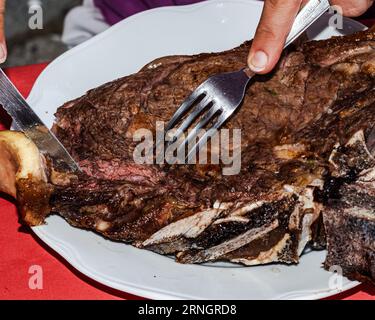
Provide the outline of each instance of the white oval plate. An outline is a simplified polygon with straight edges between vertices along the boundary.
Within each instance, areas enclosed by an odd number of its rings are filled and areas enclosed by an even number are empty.
[[[325,256],[325,251],[307,253],[301,259],[301,263],[296,266],[274,265],[251,267],[244,267],[230,264],[184,265],[176,263],[172,259],[127,245],[107,240],[91,232],[70,227],[61,217],[53,216],[47,219],[48,224],[33,229],[37,236],[62,256],[79,271],[105,285],[136,295],[154,299],[314,299],[326,297],[354,287],[359,283],[342,278],[342,283],[333,278],[333,274],[323,270],[322,266]],[[89,41],[69,51],[50,64],[37,80],[28,100],[35,110],[48,125],[52,125],[54,111],[63,103],[84,94],[87,90],[119,77],[133,73],[155,58],[175,54],[190,54],[230,49],[253,37],[261,12],[263,2],[244,0],[233,0],[219,1],[215,0],[185,7],[168,7],[147,11],[129,18]],[[318,39],[341,34],[336,29],[326,27],[328,17],[311,28],[309,33]],[[363,26],[351,20],[346,20],[346,30],[363,30]]]

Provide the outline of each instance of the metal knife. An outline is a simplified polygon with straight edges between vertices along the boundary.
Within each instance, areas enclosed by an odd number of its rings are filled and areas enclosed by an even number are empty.
[[[79,166],[61,143],[51,131],[46,126],[32,109],[0,67],[0,104],[12,118],[19,129],[23,131],[27,137],[31,139],[42,153],[50,156],[58,164],[74,172],[80,170]]]

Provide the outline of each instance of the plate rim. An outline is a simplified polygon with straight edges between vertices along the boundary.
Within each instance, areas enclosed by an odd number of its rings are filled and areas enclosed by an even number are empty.
[[[103,32],[80,44],[74,47],[62,54],[51,62],[47,66],[37,78],[26,100],[31,103],[37,96],[36,87],[37,89],[44,78],[46,73],[52,68],[62,63],[66,59],[75,54],[76,52],[84,50],[88,47],[111,35],[127,25],[133,24],[136,20],[161,11],[179,13],[193,11],[205,6],[233,3],[242,3],[247,5],[252,4],[263,8],[263,1],[255,0],[205,0],[205,1],[189,5],[173,6],[167,6],[150,9],[142,12],[137,13],[112,26]]]
[[[178,293],[171,294],[155,287],[149,288],[142,286],[131,284],[122,280],[115,280],[107,275],[98,273],[85,264],[81,263],[78,257],[76,250],[67,243],[53,237],[53,235],[45,233],[43,230],[37,227],[33,227],[32,230],[40,239],[68,262],[72,266],[80,272],[98,282],[108,287],[116,289],[122,292],[145,298],[157,300],[186,300],[184,299],[196,300],[197,298],[191,296]],[[342,289],[334,289],[317,291],[311,290],[305,290],[293,291],[285,294],[281,294],[273,298],[273,300],[314,300],[321,299],[345,292],[358,286],[361,282],[349,280],[343,287]],[[245,298],[243,299],[235,299],[238,300],[248,300]],[[127,287],[126,291],[124,291],[124,287]],[[49,245],[53,242],[53,246]],[[65,221],[63,218],[59,217],[61,219]]]

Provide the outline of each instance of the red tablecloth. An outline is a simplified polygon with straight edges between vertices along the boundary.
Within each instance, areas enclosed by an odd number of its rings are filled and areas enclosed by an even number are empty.
[[[120,299],[133,299],[137,297],[117,291],[97,283],[74,269],[58,255],[46,246],[26,228],[19,225],[15,205],[5,200],[0,199],[0,299]],[[12,68],[5,71],[24,96],[27,96],[35,80],[46,65],[35,65],[22,67]],[[375,287],[371,285],[361,285],[361,286],[332,298],[337,299],[370,299],[375,300]],[[32,274],[29,274],[30,268],[35,265],[41,267],[43,272],[43,289],[29,289],[29,281]],[[9,119],[5,114],[0,112],[0,130],[6,128],[9,124]]]

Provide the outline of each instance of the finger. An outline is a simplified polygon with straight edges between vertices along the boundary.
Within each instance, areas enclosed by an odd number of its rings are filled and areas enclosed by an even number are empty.
[[[349,17],[357,17],[365,13],[371,6],[374,2],[373,0],[331,0],[331,5],[337,6],[341,8],[341,12],[344,16]]]
[[[7,50],[5,38],[4,25],[5,4],[5,0],[0,0],[0,63],[1,63],[5,62],[7,55]]]
[[[287,37],[290,31],[296,16],[302,4],[302,0],[266,0],[261,19],[256,32],[249,55],[248,62],[249,66],[254,72],[263,74],[271,71],[279,60],[282,51]]]

